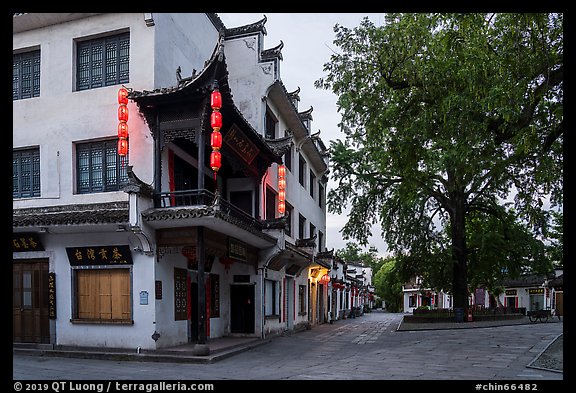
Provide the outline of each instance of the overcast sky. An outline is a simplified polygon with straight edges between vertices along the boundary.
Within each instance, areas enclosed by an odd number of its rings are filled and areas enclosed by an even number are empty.
[[[257,22],[266,16],[267,20],[265,26],[267,34],[264,38],[264,49],[272,48],[283,42],[282,56],[283,60],[280,64],[280,77],[288,91],[293,91],[300,87],[299,111],[304,111],[313,106],[313,119],[311,133],[321,131],[320,137],[328,148],[332,139],[345,139],[338,127],[340,117],[336,105],[336,97],[332,92],[315,88],[314,81],[326,76],[322,66],[330,60],[330,56],[339,49],[333,43],[335,35],[332,28],[337,24],[352,28],[358,26],[363,18],[367,17],[378,26],[383,23],[384,14],[364,13],[218,13],[226,28],[236,27]],[[347,217],[327,213],[326,248],[338,250],[345,247],[348,241],[343,239],[340,230],[347,221]],[[380,227],[375,227],[370,244],[376,247],[382,256],[386,255],[386,246],[381,237]],[[332,189],[336,184],[330,179],[327,190]]]

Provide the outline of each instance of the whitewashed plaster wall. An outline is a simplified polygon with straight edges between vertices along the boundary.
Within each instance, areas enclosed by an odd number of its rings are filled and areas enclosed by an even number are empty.
[[[198,74],[204,67],[204,62],[209,60],[218,42],[218,32],[205,13],[153,13],[155,28],[157,32],[154,38],[155,55],[154,62],[154,77],[155,87],[169,87],[177,85],[176,70],[180,65],[182,78],[191,76],[194,68]]]
[[[268,88],[274,81],[273,62],[259,62],[260,52],[263,47],[264,38],[263,34],[254,34],[254,35],[237,38],[225,41],[225,51],[226,61],[229,73],[229,81],[231,90],[235,104],[246,119],[256,130],[263,135],[265,108],[265,104],[262,99],[265,95]]]
[[[41,49],[41,84],[40,97],[13,101],[13,148],[39,146],[41,163],[41,197],[14,201],[14,207],[40,206],[109,201],[127,200],[127,194],[122,192],[102,193],[83,195],[75,194],[75,155],[73,143],[117,136],[117,85],[75,92],[75,40],[116,32],[130,31],[131,37],[130,60],[130,81],[127,85],[152,86],[152,66],[149,60],[153,54],[153,46],[148,44],[152,38],[153,30],[146,27],[142,14],[103,14],[54,26],[13,34],[13,47],[15,51],[31,48]],[[152,139],[143,121],[137,114],[136,106],[129,103],[130,163],[142,180],[152,180],[151,165]]]
[[[74,294],[73,293],[73,273],[66,252],[66,247],[84,247],[90,245],[98,246],[103,245],[129,245],[132,250],[137,244],[130,233],[90,233],[90,244],[86,242],[86,233],[74,234],[43,235],[42,241],[46,249],[51,250],[50,270],[56,274],[56,305],[57,309],[56,330],[57,345],[87,346],[129,348],[139,347],[146,349],[154,349],[154,341],[150,338],[154,331],[155,312],[154,295],[154,282],[148,278],[153,276],[154,258],[132,251],[133,264],[131,270],[132,306],[134,325],[71,323]],[[140,305],[139,295],[142,290],[148,292],[148,305]]]

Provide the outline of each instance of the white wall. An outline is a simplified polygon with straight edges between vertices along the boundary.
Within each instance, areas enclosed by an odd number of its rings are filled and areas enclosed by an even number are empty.
[[[73,295],[72,284],[72,271],[65,248],[78,246],[123,245],[128,245],[132,248],[137,245],[134,238],[129,233],[90,233],[88,242],[85,234],[72,234],[44,235],[42,241],[47,250],[51,250],[50,270],[56,273],[56,304],[57,310],[56,329],[57,345],[70,345],[127,348],[135,348],[139,346],[145,349],[154,348],[154,342],[151,338],[155,328],[154,280],[148,280],[153,274],[153,257],[146,256],[137,252],[132,252],[132,306],[134,325],[71,323]],[[139,305],[139,291],[148,291],[148,305]]]

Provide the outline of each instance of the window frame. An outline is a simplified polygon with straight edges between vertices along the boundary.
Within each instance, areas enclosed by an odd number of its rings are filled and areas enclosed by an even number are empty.
[[[75,76],[76,80],[75,87],[76,91],[83,91],[103,87],[129,83],[130,79],[130,31],[125,31],[107,35],[76,40],[75,67]],[[114,43],[116,46],[113,57],[114,61],[110,62],[108,57],[109,53],[107,46]],[[94,59],[94,51],[100,48],[101,59]],[[88,54],[81,53],[84,49],[88,49]],[[99,72],[100,81],[96,81],[98,76],[95,71]],[[114,67],[114,72],[106,69],[110,67]],[[102,64],[99,66],[94,66],[94,62]],[[114,74],[113,80],[107,76]],[[86,78],[82,74],[82,72],[87,72]],[[85,57],[89,57],[87,61],[82,60]],[[122,46],[127,44],[127,48]],[[84,79],[88,80],[83,83]]]
[[[41,164],[40,147],[28,147],[30,148],[14,149],[13,151],[13,200],[14,199],[34,198],[41,197]],[[30,169],[28,179],[30,183],[30,190],[27,194],[22,191],[22,183],[24,179],[22,175],[22,159],[24,154],[30,155]],[[17,178],[18,190],[15,196],[14,182]],[[35,179],[37,179],[37,192],[34,190],[35,186]],[[37,164],[37,177],[35,174],[35,167]],[[14,174],[14,170],[17,170],[17,175]]]
[[[280,290],[279,286],[280,282],[277,280],[265,279],[264,283],[265,299],[265,305],[264,307],[265,317],[280,317]]]
[[[127,168],[129,160],[129,156],[122,157],[118,155],[117,148],[118,138],[108,139],[83,142],[75,142],[75,160],[76,180],[75,182],[76,194],[90,194],[104,192],[111,192],[120,191],[128,183]],[[88,151],[87,161],[88,181],[89,185],[86,187],[81,187],[81,175],[83,171],[81,168],[81,159],[80,154],[87,149]],[[109,169],[107,168],[112,164],[107,162],[108,149],[112,149],[112,154],[115,158],[113,165],[115,166],[114,170],[116,181],[112,184],[108,184]],[[101,166],[101,186],[96,186],[93,184],[94,178],[94,169],[99,163]],[[93,163],[93,153],[99,148],[101,151],[101,162]]]
[[[40,97],[41,87],[41,51],[39,48],[30,50],[13,53],[13,101],[26,99]],[[23,61],[31,60],[30,69],[30,73],[26,74],[30,82],[30,94],[25,96],[22,94],[23,86],[22,88],[23,75],[22,73]],[[14,86],[16,82],[15,70],[18,69],[18,79],[16,90]],[[20,62],[17,67],[16,61]]]
[[[132,267],[118,267],[100,266],[82,267],[72,267],[73,276],[72,297],[73,301],[72,304],[73,306],[71,323],[75,323],[126,324],[133,324],[134,309],[133,290],[133,274]],[[82,318],[79,316],[80,310],[80,297],[78,281],[79,279],[79,274],[83,274],[83,272],[92,272],[96,271],[109,273],[112,271],[117,271],[122,270],[127,271],[128,277],[128,295],[129,299],[128,303],[129,313],[129,318]],[[111,297],[112,302],[115,297]],[[122,301],[117,299],[116,299],[116,301]]]

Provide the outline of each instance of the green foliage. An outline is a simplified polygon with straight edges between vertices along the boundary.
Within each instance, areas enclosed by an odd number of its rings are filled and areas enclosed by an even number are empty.
[[[486,277],[493,276],[502,259],[516,257],[525,262],[539,258],[529,258],[526,253],[536,251],[536,244],[520,246],[521,240],[531,243],[526,237],[500,238],[501,234],[468,235],[468,231],[475,227],[474,219],[487,220],[486,225],[496,227],[499,219],[511,229],[511,221],[522,222],[522,233],[546,242],[549,224],[547,209],[563,205],[563,14],[413,14],[387,14],[384,25],[378,28],[366,18],[354,29],[336,25],[334,42],[340,49],[325,66],[326,77],[317,81],[315,86],[336,92],[344,140],[331,141],[331,175],[339,186],[328,193],[328,211],[339,214],[347,206],[351,206],[349,217],[342,231],[344,236],[366,246],[374,224],[379,222],[390,251],[400,256],[397,264],[407,272],[422,268],[430,283],[454,290],[455,301],[464,302],[469,259],[471,272],[484,271]],[[503,213],[506,199],[514,204],[513,217]],[[503,247],[485,248],[492,240]],[[496,222],[480,217],[480,213],[494,217]],[[484,256],[475,255],[480,248]]]
[[[396,262],[394,258],[389,257],[384,259],[379,269],[374,276],[373,283],[375,287],[377,296],[384,300],[386,305],[386,309],[391,312],[399,312],[403,311],[403,297],[402,286],[405,282],[401,277],[396,267]]]
[[[369,247],[368,251],[362,251],[362,248],[356,243],[352,242],[348,242],[345,248],[343,249],[336,250],[335,254],[345,262],[361,262],[366,266],[371,267],[374,272],[378,271],[382,263],[382,259],[378,257],[378,251],[376,247],[372,246]]]

